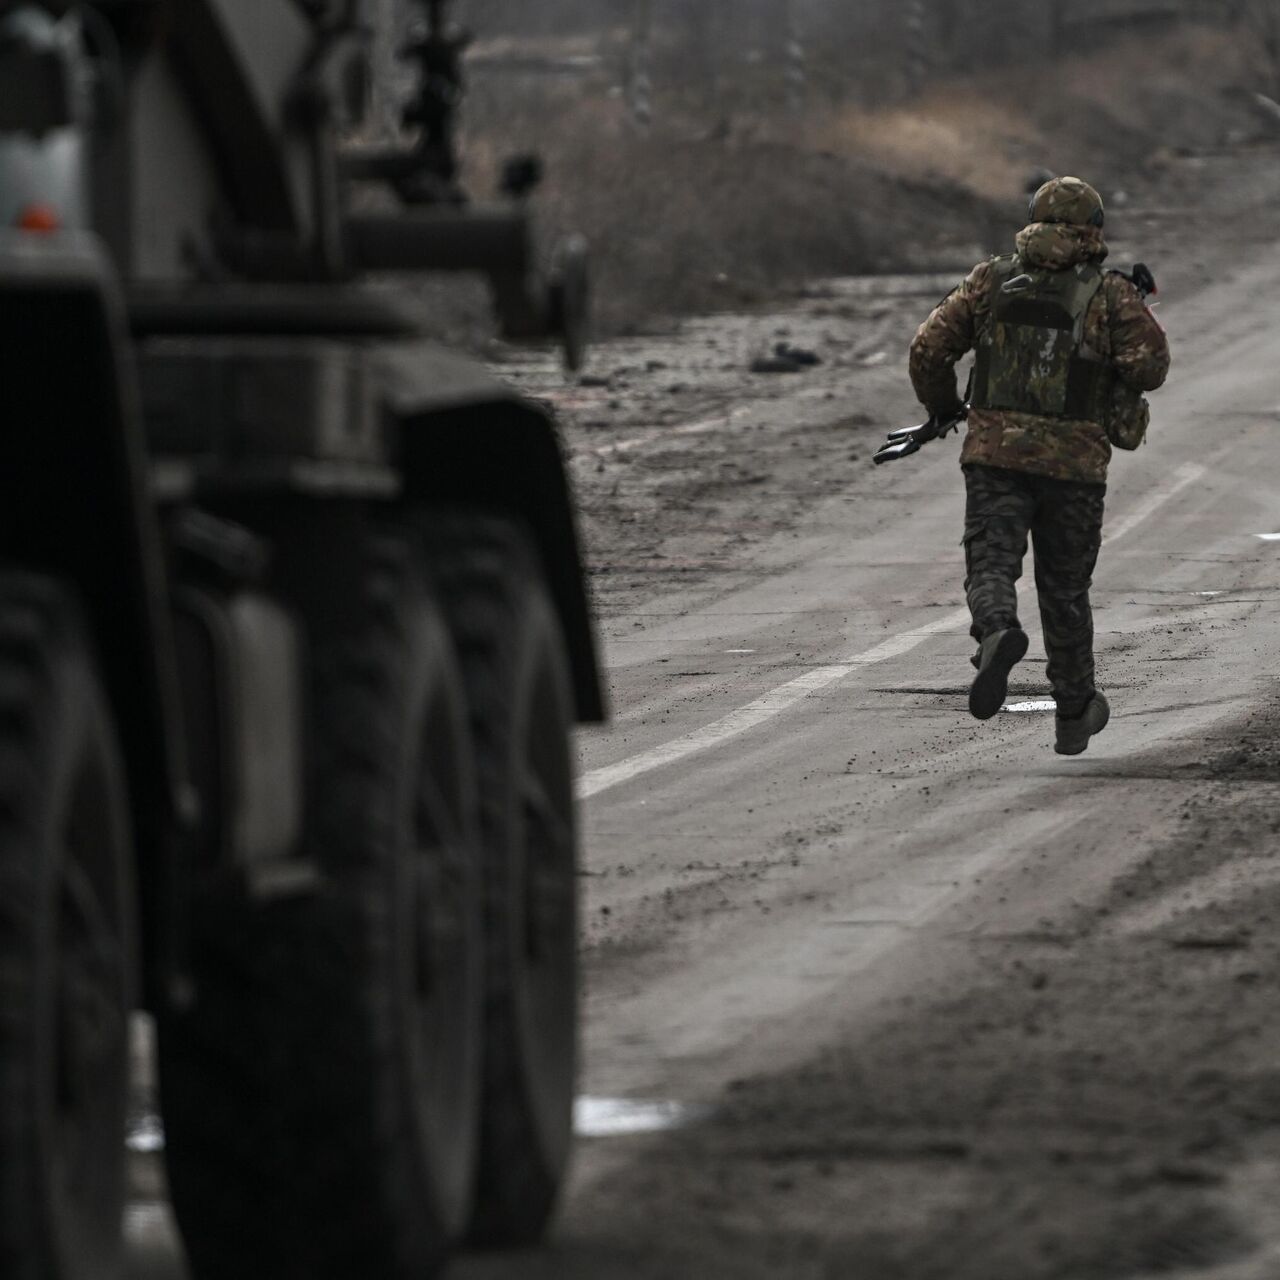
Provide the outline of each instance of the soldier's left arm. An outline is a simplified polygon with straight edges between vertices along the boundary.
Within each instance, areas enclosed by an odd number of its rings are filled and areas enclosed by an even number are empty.
[[[1109,274],[1106,281],[1108,322],[1112,363],[1123,380],[1137,391],[1152,391],[1163,385],[1169,372],[1170,352],[1167,336],[1135,285],[1125,277],[1117,274]]]

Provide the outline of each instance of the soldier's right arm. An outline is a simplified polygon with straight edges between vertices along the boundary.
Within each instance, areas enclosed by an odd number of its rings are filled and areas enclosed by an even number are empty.
[[[984,262],[976,267],[960,286],[938,304],[919,329],[911,345],[909,367],[912,384],[919,400],[931,414],[948,415],[959,409],[962,403],[957,388],[955,365],[973,346],[976,338],[976,319],[986,300],[991,262]]]

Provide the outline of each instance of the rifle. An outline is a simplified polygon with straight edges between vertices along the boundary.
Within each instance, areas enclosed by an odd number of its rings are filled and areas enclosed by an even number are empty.
[[[967,416],[968,406],[964,405],[959,411],[944,417],[932,416],[924,423],[914,427],[898,429],[890,432],[885,443],[874,455],[873,462],[878,465],[914,454],[926,443],[935,439],[943,438],[952,431],[958,429],[959,425]]]
[[[1144,300],[1158,294],[1159,290],[1153,274],[1148,266],[1144,263],[1136,263],[1131,272],[1115,271],[1129,280],[1138,289]]]

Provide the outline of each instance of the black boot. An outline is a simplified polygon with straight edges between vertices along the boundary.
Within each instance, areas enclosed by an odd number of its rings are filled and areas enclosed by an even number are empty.
[[[971,687],[969,698],[969,709],[974,717],[981,720],[989,719],[1001,709],[1006,697],[1009,673],[1025,654],[1028,647],[1028,637],[1021,629],[1011,628],[991,633],[981,643],[978,658],[978,673]]]
[[[1055,718],[1056,735],[1055,753],[1066,755],[1077,755],[1085,751],[1092,735],[1102,732],[1109,720],[1110,710],[1106,698],[1100,693],[1095,692],[1080,716],[1072,719]]]

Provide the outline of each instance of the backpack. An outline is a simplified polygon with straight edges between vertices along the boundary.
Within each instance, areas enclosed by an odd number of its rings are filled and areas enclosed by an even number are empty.
[[[1025,268],[1017,257],[1004,257],[993,262],[989,317],[978,339],[970,404],[974,408],[1107,423],[1114,384],[1118,381],[1113,371],[1087,344],[1083,335],[1087,313],[1103,282],[1105,273],[1092,262],[1061,271]]]

